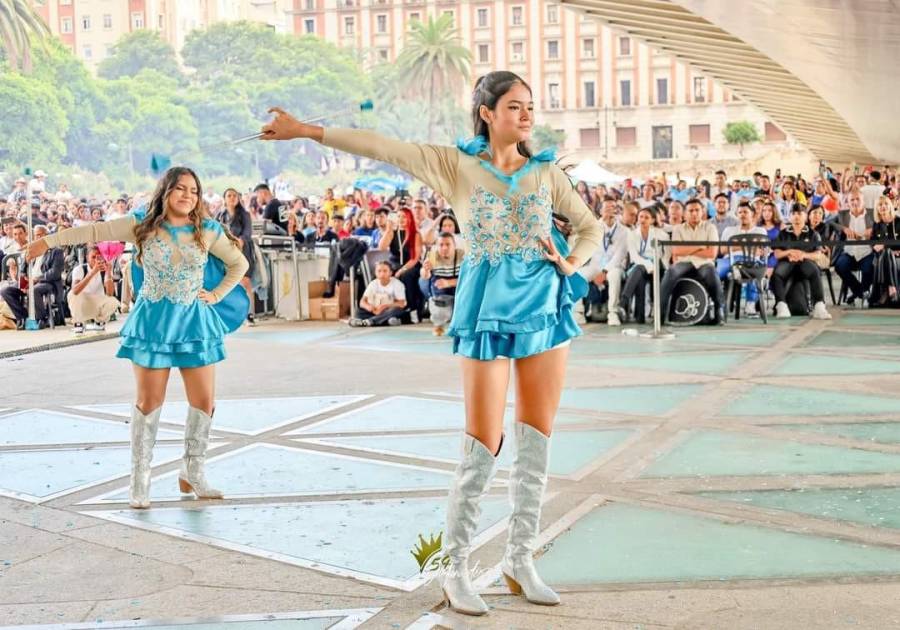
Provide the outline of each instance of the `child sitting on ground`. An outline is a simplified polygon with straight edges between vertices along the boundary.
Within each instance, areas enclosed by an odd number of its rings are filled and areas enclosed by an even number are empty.
[[[350,326],[366,326],[401,325],[407,302],[404,284],[392,275],[391,267],[387,261],[381,261],[376,266],[376,279],[369,284],[364,292],[356,318],[350,320]]]

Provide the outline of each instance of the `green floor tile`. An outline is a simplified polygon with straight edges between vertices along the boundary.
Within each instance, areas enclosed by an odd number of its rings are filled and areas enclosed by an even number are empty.
[[[789,424],[767,425],[771,428],[801,431],[808,433],[818,433],[838,436],[847,438],[886,444],[900,444],[900,422],[870,422],[868,423],[804,424]]]
[[[571,353],[573,357],[588,357],[612,355],[656,354],[674,352],[682,352],[684,348],[667,341],[643,339],[639,337],[624,337],[619,335],[607,339],[589,338],[573,342]]]
[[[710,352],[712,353],[671,354],[659,356],[623,357],[607,359],[579,359],[574,362],[602,367],[613,368],[619,367],[677,373],[690,373],[714,375],[723,373],[746,361],[750,354],[741,352],[727,353]]]
[[[843,393],[811,388],[756,385],[730,403],[723,412],[724,415],[747,416],[808,416],[831,415],[865,415],[887,413],[900,413],[900,398],[892,398],[865,394]]]
[[[689,342],[698,344],[721,345],[733,345],[759,347],[769,347],[785,333],[778,331],[768,331],[748,330],[726,331],[719,329],[699,328],[695,327],[688,329],[674,329],[678,343],[684,343]]]
[[[635,433],[633,430],[591,430],[587,431],[556,431],[553,436],[549,468],[550,473],[556,475],[570,475],[594,461]],[[446,435],[339,437],[326,439],[328,443],[343,446],[369,449],[418,458],[458,462],[461,450],[461,434]],[[504,469],[511,466],[516,451],[511,441],[500,452],[498,465]]]
[[[869,332],[826,330],[804,344],[807,347],[830,347],[834,348],[851,347],[869,347],[900,346],[900,335],[892,334],[879,334],[873,331]],[[900,357],[900,347],[894,350]]]
[[[837,321],[837,325],[844,326],[893,326],[900,327],[900,311],[894,313],[874,314],[852,313],[845,314]]]
[[[853,474],[900,472],[900,456],[857,449],[803,443],[714,430],[690,431],[686,439],[658,459],[641,473],[641,477],[739,476],[753,475]]]
[[[755,506],[811,515],[824,518],[842,520],[882,527],[900,529],[900,488],[831,488],[829,489],[808,489],[785,491],[709,492],[696,493],[697,495],[718,500],[736,502]]]
[[[617,413],[656,416],[669,412],[689,398],[698,393],[703,385],[689,384],[675,385],[647,386],[602,388],[564,389],[560,406],[589,410],[606,413]]]
[[[885,361],[874,359],[816,355],[791,355],[771,373],[781,375],[820,375],[843,374],[900,374],[900,361]]]
[[[233,338],[250,340],[268,343],[290,345],[300,345],[304,346],[339,334],[337,330],[331,329],[318,329],[316,330],[265,331],[258,330],[234,333]]]
[[[729,523],[675,511],[667,511],[622,504],[612,504],[597,508],[581,519],[555,540],[549,550],[537,560],[538,571],[549,583],[579,585],[616,582],[651,582],[794,578],[859,575],[891,575],[900,573],[900,551],[821,537],[792,533],[750,525]]]

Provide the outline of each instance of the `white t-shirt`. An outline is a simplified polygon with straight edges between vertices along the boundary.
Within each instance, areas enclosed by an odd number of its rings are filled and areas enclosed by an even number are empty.
[[[105,291],[102,279],[102,273],[97,273],[89,282],[87,286],[78,295],[96,295],[100,296],[105,295]],[[73,286],[85,278],[84,265],[77,265],[72,272],[72,282]]]
[[[880,196],[883,196],[885,188],[883,184],[869,184],[860,188],[860,192],[862,197],[864,207],[868,210],[874,209],[875,204]]]
[[[380,281],[376,279],[369,284],[364,293],[363,297],[371,306],[378,306],[406,300],[405,288],[402,282],[398,279],[392,277],[387,285],[382,285]]]
[[[864,212],[857,216],[853,215],[851,211],[849,218],[849,228],[858,234],[864,235],[867,228],[866,223],[866,213]],[[870,254],[872,250],[870,246],[866,245],[846,245],[844,251],[858,261]],[[849,244],[853,241],[847,241]]]
[[[767,235],[765,228],[758,226],[751,227],[749,230],[744,230],[738,225],[726,227],[723,231],[721,238],[722,241],[726,241],[734,236],[744,234],[754,234],[766,237]]]

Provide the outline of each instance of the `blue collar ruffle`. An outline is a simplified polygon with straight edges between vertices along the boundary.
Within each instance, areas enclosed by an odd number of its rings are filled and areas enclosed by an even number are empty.
[[[518,188],[518,181],[542,162],[556,162],[556,148],[547,148],[529,158],[527,162],[510,176],[504,173],[487,160],[480,159],[481,166],[490,172],[501,181],[508,185],[507,194],[513,194]],[[486,137],[481,134],[468,139],[458,139],[456,145],[459,150],[475,158],[485,153],[490,154],[490,146]]]

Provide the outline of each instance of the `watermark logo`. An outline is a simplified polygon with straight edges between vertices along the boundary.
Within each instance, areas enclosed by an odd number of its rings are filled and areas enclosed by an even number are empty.
[[[429,573],[436,572],[445,567],[449,564],[449,558],[445,556],[441,556],[443,532],[439,532],[437,537],[430,533],[428,541],[419,533],[419,542],[414,547],[411,553],[418,563],[420,573]]]

